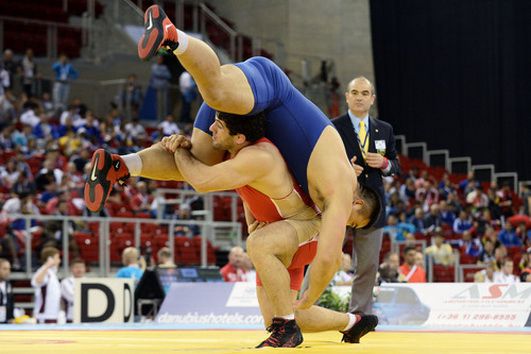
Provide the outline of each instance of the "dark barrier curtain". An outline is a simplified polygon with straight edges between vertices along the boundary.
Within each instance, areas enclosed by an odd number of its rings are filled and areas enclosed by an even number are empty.
[[[494,163],[497,172],[518,172],[520,180],[531,180],[531,0],[370,0],[372,36],[379,116],[393,124],[397,134],[405,134],[409,142],[426,141],[429,149],[449,148],[451,157],[471,156],[474,164]]]

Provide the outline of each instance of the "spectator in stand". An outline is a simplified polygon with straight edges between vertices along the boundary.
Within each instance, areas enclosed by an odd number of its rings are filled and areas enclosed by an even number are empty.
[[[415,258],[415,265],[421,268],[425,271],[425,258],[423,253],[419,251],[416,251]]]
[[[482,254],[483,248],[481,243],[478,238],[473,238],[471,231],[466,231],[462,233],[462,238],[453,243],[456,244],[461,254],[465,254],[474,257],[478,257]]]
[[[346,285],[351,286],[354,278],[352,267],[352,260],[350,255],[346,253],[343,253],[341,266],[334,276],[332,283],[337,286],[342,286]]]
[[[164,58],[160,55],[156,57],[156,63],[152,65],[151,71],[151,75],[150,84],[152,88],[156,90],[157,96],[157,117],[161,118],[166,116],[169,112],[168,105],[168,91],[170,86],[171,74],[168,68],[164,63]]]
[[[140,257],[139,253],[137,249],[133,247],[128,247],[123,250],[122,255],[122,263],[125,267],[120,268],[116,274],[116,278],[130,278],[134,279],[136,285],[141,278],[145,269],[146,265],[144,257]]]
[[[176,268],[176,266],[172,259],[170,250],[168,247],[164,247],[160,249],[159,249],[157,253],[157,267],[162,268]]]
[[[412,246],[406,246],[403,252],[404,258],[404,262],[399,268],[400,273],[405,277],[405,281],[409,283],[426,283],[426,274],[423,268],[416,265],[415,261],[417,250]]]
[[[33,314],[39,323],[57,323],[60,309],[61,295],[61,287],[57,275],[58,268],[61,262],[60,253],[58,249],[51,247],[45,247],[41,252],[41,263],[43,264],[32,277],[31,284],[35,291],[35,305]]]
[[[448,210],[454,214],[454,215],[458,215],[458,214],[462,209],[459,199],[456,193],[454,192],[448,195],[446,202],[447,202]]]
[[[507,182],[506,185],[505,183],[501,189],[502,190],[497,191],[497,194],[499,198],[499,204],[498,204],[501,210],[501,214],[507,218],[513,215],[514,214],[513,207],[513,200],[514,194],[509,184]]]
[[[424,228],[425,226],[427,232],[432,232],[436,229],[441,227],[442,223],[442,221],[439,209],[439,203],[435,203],[431,205],[430,209],[430,213],[425,217],[424,222]]]
[[[479,262],[483,264],[487,264],[496,260],[495,255],[495,251],[494,244],[490,239],[486,239],[488,240],[485,240],[483,245],[483,249],[480,253],[478,259]]]
[[[486,240],[490,240],[493,244],[495,249],[502,245],[500,241],[498,239],[497,233],[492,226],[488,226],[485,228],[485,232],[482,238],[482,243],[484,244]]]
[[[68,58],[65,54],[61,54],[58,61],[53,64],[52,68],[55,74],[55,80],[53,88],[53,97],[55,109],[64,109],[68,101],[70,90],[70,82],[78,78],[78,73],[69,62]]]
[[[445,240],[441,230],[440,229],[435,231],[435,235],[432,239],[434,244],[426,248],[425,253],[428,256],[432,256],[434,264],[438,264],[447,266],[451,265],[454,261],[454,256],[452,248]]]
[[[489,202],[489,198],[488,197],[483,191],[481,184],[477,183],[474,189],[466,195],[466,203],[473,206],[476,209],[481,209],[487,207],[488,207]]]
[[[431,206],[438,203],[439,199],[439,194],[438,190],[434,186],[430,178],[428,178],[424,183],[424,204],[423,206],[426,211],[430,210]]]
[[[486,268],[482,270],[475,273],[474,278],[474,282],[485,283],[493,283],[494,281],[494,274],[496,270],[496,263],[492,261],[487,263],[486,264]]]
[[[120,106],[123,110],[127,119],[131,119],[133,117],[138,116],[138,111],[143,101],[143,95],[142,90],[140,86],[137,82],[137,76],[134,74],[130,74],[128,78],[119,95],[119,101]]]
[[[15,83],[15,76],[19,72],[20,68],[20,64],[15,60],[13,51],[9,49],[5,49],[3,54],[2,67],[8,72],[9,76],[9,83],[7,87],[6,85],[6,88],[13,89],[13,87]]]
[[[14,298],[12,286],[9,280],[11,272],[11,267],[10,262],[6,259],[0,257],[0,324],[5,323],[9,323],[14,317]]]
[[[440,198],[443,200],[447,198],[448,194],[452,193],[455,189],[452,184],[450,180],[449,175],[448,173],[444,173],[443,177],[439,183],[438,188]]]
[[[405,278],[399,271],[399,257],[398,253],[390,252],[385,255],[383,263],[379,266],[378,273],[378,278],[377,282],[379,285],[383,283],[389,283],[404,282]]]
[[[499,245],[501,246],[496,247],[494,251],[494,257],[496,262],[497,268],[497,269],[501,269],[502,268],[502,264],[505,258],[507,257],[508,253],[507,248],[503,245]]]
[[[43,109],[43,113],[48,117],[52,117],[53,116],[55,111],[54,106],[54,104],[50,93],[48,92],[43,92],[42,95],[41,101],[41,105]]]
[[[162,136],[169,136],[173,134],[180,134],[180,130],[177,124],[174,120],[174,118],[171,114],[167,114],[165,118],[157,127],[161,130]]]
[[[33,101],[29,101],[24,104],[23,108],[23,112],[20,116],[20,122],[25,125],[28,125],[32,127],[32,129],[36,127],[40,122],[41,109],[38,104]]]
[[[459,217],[454,221],[453,228],[454,233],[458,234],[462,234],[463,232],[468,230],[472,228],[472,223],[470,219],[466,210],[461,210],[459,213]]]
[[[148,189],[148,184],[144,181],[140,181],[136,183],[136,188],[128,188],[128,193],[130,210],[137,212],[150,212],[150,206],[153,200]]]
[[[130,140],[134,143],[135,143],[140,140],[143,140],[147,138],[147,135],[144,127],[140,122],[138,118],[139,117],[132,117],[134,118],[130,122],[125,125],[125,131],[127,134],[128,143],[131,144]]]
[[[412,178],[408,178],[405,182],[400,188],[400,196],[403,201],[408,205],[409,205],[410,201],[411,200],[415,198],[416,192],[415,183],[413,179]]]
[[[4,234],[0,236],[0,258],[7,259],[12,265],[14,269],[20,269],[21,265],[18,258],[17,249],[17,239],[11,227],[7,224]]]
[[[499,241],[505,246],[508,247],[519,247],[523,245],[522,241],[517,235],[513,228],[513,227],[510,222],[506,222],[504,228],[500,232],[498,236]]]
[[[34,85],[35,81],[38,77],[37,70],[37,66],[34,60],[33,49],[27,49],[26,53],[21,62],[22,66],[22,81],[23,89],[29,99],[34,95]]]
[[[527,238],[531,238],[531,228],[527,230],[526,223],[522,222],[523,223],[519,223],[517,227],[515,232],[517,237],[524,243]]]
[[[392,214],[387,217],[387,224],[384,228],[384,233],[386,233],[390,236],[392,241],[404,241],[408,233],[415,233],[415,227],[411,224],[403,222],[399,222],[398,218]]]
[[[494,219],[499,219],[501,216],[501,209],[499,204],[500,202],[500,198],[497,194],[497,191],[495,186],[491,186],[487,192],[487,195],[489,199],[489,203],[488,207]]]
[[[473,229],[476,235],[480,237],[484,235],[485,235],[486,232],[488,228],[499,227],[500,223],[499,220],[494,220],[493,221],[491,212],[488,208],[484,208],[480,216],[477,217],[473,224],[474,224]]]
[[[71,275],[61,281],[61,296],[66,309],[66,320],[69,324],[73,322],[74,312],[74,293],[75,279],[79,279],[85,277],[86,269],[85,261],[79,258],[77,258],[72,261],[70,265]]]
[[[190,114],[191,110],[191,106],[197,97],[197,88],[195,83],[191,75],[185,70],[179,77],[179,88],[182,95],[182,100],[180,121],[183,123],[188,124],[193,122]]]
[[[473,171],[469,171],[466,178],[462,180],[458,183],[459,189],[464,193],[462,194],[466,195],[471,191],[474,189],[475,185],[474,173]]]
[[[501,270],[494,273],[494,283],[508,284],[520,282],[519,278],[513,274],[514,268],[514,263],[512,259],[505,257],[501,264]]]
[[[415,227],[415,232],[420,232],[425,233],[426,231],[424,219],[424,212],[421,207],[417,207],[416,209],[415,207],[415,213],[413,217],[411,218],[409,222]]]
[[[220,271],[221,275],[225,282],[242,282],[246,281],[245,272],[243,268],[244,254],[244,250],[240,247],[237,246],[232,248],[229,253],[229,261]]]
[[[523,252],[522,257],[520,260],[519,265],[520,272],[521,271],[523,271],[528,268],[531,268],[531,248],[530,248],[525,252]]]

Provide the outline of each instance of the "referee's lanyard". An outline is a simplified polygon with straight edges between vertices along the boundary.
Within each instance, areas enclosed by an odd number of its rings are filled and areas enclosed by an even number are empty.
[[[359,135],[359,131],[356,135],[357,140],[361,149],[361,152],[364,159],[365,159],[366,152],[365,151],[365,146],[368,142],[369,136],[369,132],[367,128],[366,130],[366,134],[363,143],[360,140]],[[368,152],[368,149],[367,150]]]

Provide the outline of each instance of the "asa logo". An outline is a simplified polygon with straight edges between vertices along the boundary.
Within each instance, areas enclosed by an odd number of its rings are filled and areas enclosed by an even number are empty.
[[[451,299],[518,299],[516,298],[524,299],[528,299],[531,295],[531,287],[527,287],[523,289],[519,292],[515,284],[494,284],[487,287],[483,286],[481,287],[474,284],[455,295]]]

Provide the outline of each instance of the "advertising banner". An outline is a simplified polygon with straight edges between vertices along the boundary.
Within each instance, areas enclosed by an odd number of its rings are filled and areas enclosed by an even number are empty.
[[[380,324],[401,325],[420,325],[434,327],[440,326],[449,327],[475,327],[479,328],[492,327],[505,328],[531,326],[530,320],[531,306],[531,284],[527,283],[503,284],[481,283],[428,283],[424,284],[385,284],[375,289],[375,302],[373,308],[375,313],[379,318]]]
[[[74,303],[74,323],[98,323],[102,322],[113,323],[125,323],[134,321],[134,283],[133,279],[104,278],[82,278],[76,280],[74,287],[75,300]]]
[[[156,319],[157,323],[174,324],[207,325],[222,328],[238,327],[245,328],[263,328],[263,322],[257,301],[255,284],[251,283],[172,283],[159,312]]]

